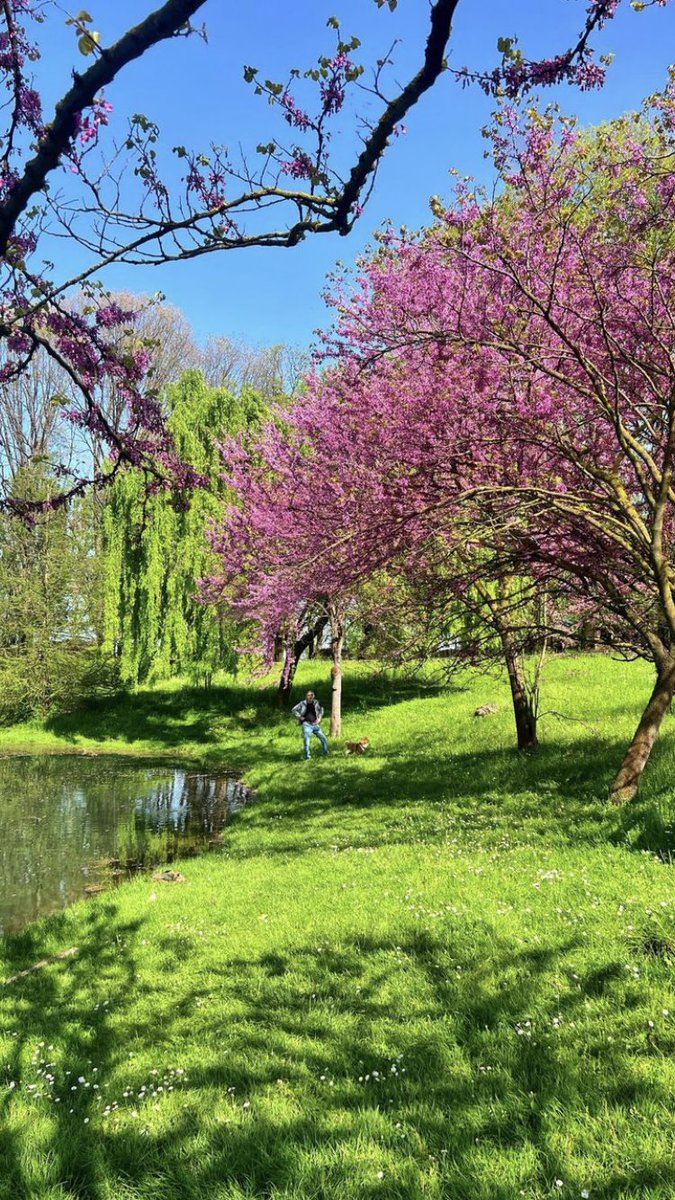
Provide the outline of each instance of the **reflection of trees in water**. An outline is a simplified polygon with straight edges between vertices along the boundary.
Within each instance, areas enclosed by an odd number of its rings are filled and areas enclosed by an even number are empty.
[[[247,790],[234,780],[168,768],[132,765],[122,759],[28,756],[0,759],[0,807],[4,820],[4,835],[0,841],[0,933],[18,927],[81,896],[87,883],[107,876],[114,879],[138,867],[168,860],[202,849],[223,827],[229,814],[244,804]]]
[[[204,774],[187,773],[176,770],[171,780],[158,784],[148,797],[138,800],[137,807],[140,822],[156,831],[168,828],[182,832],[212,834],[222,828],[228,814],[240,807],[246,789],[236,781]]]

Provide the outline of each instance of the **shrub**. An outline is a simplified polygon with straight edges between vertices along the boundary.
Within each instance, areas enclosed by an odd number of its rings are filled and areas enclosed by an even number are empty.
[[[118,663],[112,656],[97,649],[84,648],[65,645],[50,646],[46,654],[43,648],[6,652],[0,658],[0,723],[7,725],[34,717],[43,717],[51,713],[72,711],[88,700],[114,694],[121,689]]]

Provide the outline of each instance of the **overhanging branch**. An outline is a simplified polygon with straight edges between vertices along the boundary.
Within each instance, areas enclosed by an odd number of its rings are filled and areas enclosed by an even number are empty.
[[[18,218],[25,210],[31,198],[44,187],[47,177],[57,166],[70,145],[77,131],[77,118],[81,112],[92,105],[96,97],[117,75],[127,64],[140,57],[152,46],[174,35],[206,1],[204,0],[168,0],[165,4],[128,32],[110,48],[101,50],[98,58],[84,74],[75,76],[73,86],[56,106],[53,121],[49,125],[34,157],[27,163],[23,174],[0,209],[0,257],[5,255]]]

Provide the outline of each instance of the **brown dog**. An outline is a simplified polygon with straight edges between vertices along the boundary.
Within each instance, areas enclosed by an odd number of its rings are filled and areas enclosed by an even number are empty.
[[[364,754],[369,746],[369,739],[366,737],[357,742],[347,742],[345,748],[345,754]]]

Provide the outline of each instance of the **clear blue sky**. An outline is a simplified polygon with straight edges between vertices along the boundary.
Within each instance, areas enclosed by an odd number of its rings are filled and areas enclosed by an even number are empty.
[[[187,314],[200,338],[218,332],[259,344],[278,342],[309,344],[314,329],[328,320],[321,296],[326,276],[340,260],[351,263],[386,218],[414,228],[428,220],[428,197],[450,193],[449,169],[485,178],[484,143],[480,133],[493,104],[476,89],[462,90],[447,76],[420,103],[407,122],[407,134],[393,142],[381,166],[374,195],[355,231],[347,239],[322,234],[291,250],[234,251],[160,269],[125,268],[107,277],[108,285],[141,292],[161,290]],[[159,121],[167,147],[182,143],[206,148],[210,140],[251,149],[279,133],[278,117],[242,81],[242,65],[253,64],[266,76],[282,80],[292,66],[306,67],[332,46],[326,20],[333,13],[341,18],[343,33],[362,37],[362,61],[374,61],[398,38],[391,80],[406,81],[420,63],[427,31],[428,5],[424,0],[400,0],[395,15],[371,0],[241,0],[208,0],[200,16],[208,26],[209,44],[193,38],[162,45],[125,72],[107,93],[117,116],[141,111]],[[597,48],[617,55],[604,90],[584,95],[568,87],[547,95],[591,125],[638,106],[643,97],[664,83],[668,62],[675,57],[675,0],[666,7],[635,14],[625,0],[618,17],[609,24]],[[546,56],[571,46],[584,21],[584,0],[460,0],[450,54],[453,65],[494,66],[497,37],[517,34],[527,56]],[[104,45],[157,5],[157,0],[91,0],[88,6]],[[71,65],[80,65],[72,51],[72,34],[59,25],[50,31],[50,52],[42,66],[51,95],[66,89]],[[352,122],[342,113],[336,124],[338,159],[348,164],[358,150]]]

